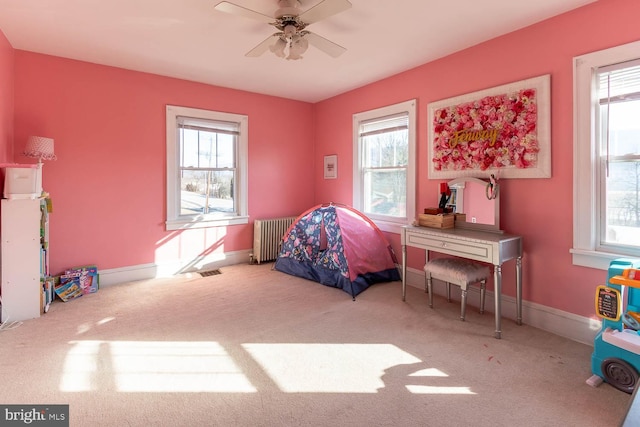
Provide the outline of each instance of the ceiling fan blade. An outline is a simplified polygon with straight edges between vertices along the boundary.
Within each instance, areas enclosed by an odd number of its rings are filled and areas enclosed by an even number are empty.
[[[226,1],[221,1],[223,2],[218,3],[214,8],[219,11],[240,16],[246,17],[252,19],[257,20],[268,23],[272,23],[276,20],[272,17],[260,13],[243,7]]]
[[[329,40],[314,33],[306,32],[308,33],[304,36],[310,44],[326,53],[334,58],[339,56],[347,50],[345,48]]]
[[[244,55],[247,57],[256,57],[260,56],[268,50],[271,45],[276,41],[273,39],[279,37],[279,33],[275,33],[263,41]]]
[[[352,4],[347,0],[325,0],[299,15],[300,20],[308,25],[348,9],[352,7]]]

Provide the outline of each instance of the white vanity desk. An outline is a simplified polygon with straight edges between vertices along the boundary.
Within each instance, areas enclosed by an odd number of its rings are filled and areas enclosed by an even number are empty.
[[[405,226],[401,235],[402,253],[402,299],[406,301],[406,272],[407,246],[426,249],[428,258],[428,251],[433,251],[441,253],[493,264],[494,268],[495,320],[495,338],[501,338],[501,314],[502,264],[506,261],[516,259],[516,286],[517,324],[522,325],[522,240],[520,236],[458,228],[446,229],[439,229],[416,226]]]

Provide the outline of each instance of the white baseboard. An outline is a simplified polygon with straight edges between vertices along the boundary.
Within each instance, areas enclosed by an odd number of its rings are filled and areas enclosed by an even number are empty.
[[[147,264],[104,270],[100,270],[100,286],[106,286],[116,284],[162,277],[168,277],[180,273],[219,268],[229,265],[249,263],[251,250],[247,250],[214,255],[195,262],[191,260],[160,264]],[[593,340],[601,325],[598,321],[588,318],[527,301],[523,301],[523,323],[584,344],[593,345]],[[407,285],[424,290],[424,274],[422,270],[407,268]],[[516,298],[502,295],[502,316],[509,319],[516,320]],[[468,294],[468,304],[478,307],[480,295],[476,288],[471,288]],[[445,296],[445,286],[435,286],[434,293]],[[491,304],[494,298],[494,293],[487,290],[486,297],[487,304]]]
[[[592,319],[527,301],[523,301],[522,310],[523,323],[581,343],[593,346],[593,341],[596,334],[600,329],[601,323]],[[502,317],[515,320],[517,316],[516,298],[503,295],[501,305]],[[407,268],[407,285],[421,289],[425,287],[425,278],[423,270]],[[480,290],[474,287],[468,290],[468,304],[479,307],[480,302]],[[491,307],[495,296],[494,292],[486,291],[486,307]],[[434,294],[446,296],[446,286],[434,286]]]
[[[203,270],[215,269],[230,265],[245,263],[249,264],[251,250],[245,250],[241,251],[231,252],[222,254],[218,253],[207,256],[197,260],[179,260],[158,264],[153,263],[102,270],[99,271],[100,279],[100,286],[107,286],[116,284],[162,277],[169,277],[178,274]]]

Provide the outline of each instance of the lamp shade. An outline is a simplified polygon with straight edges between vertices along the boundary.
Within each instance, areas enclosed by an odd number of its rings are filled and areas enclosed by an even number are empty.
[[[36,136],[29,137],[23,153],[25,156],[35,158],[49,160],[56,160],[56,156],[54,153],[54,140],[51,138]]]

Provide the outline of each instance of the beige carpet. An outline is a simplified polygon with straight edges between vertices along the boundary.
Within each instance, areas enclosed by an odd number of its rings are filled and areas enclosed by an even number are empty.
[[[401,302],[400,282],[374,285],[352,301],[348,293],[271,270],[271,264],[226,266],[220,275],[151,280],[107,287],[69,303],[56,302],[45,316],[0,333],[0,404],[70,404],[71,426],[556,426],[614,426],[622,420],[631,397],[605,383],[596,388],[584,384],[590,373],[591,348],[504,318],[502,340],[493,339],[493,314],[479,315],[475,307],[468,306],[466,323],[458,320],[460,306],[435,295],[435,309],[427,308],[427,297],[420,289],[408,288],[407,302]]]

